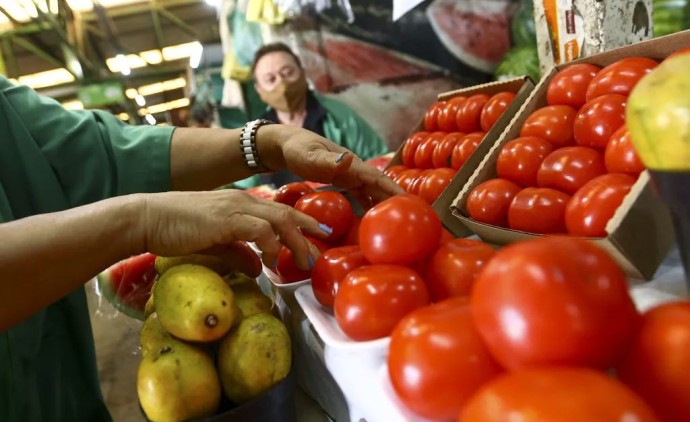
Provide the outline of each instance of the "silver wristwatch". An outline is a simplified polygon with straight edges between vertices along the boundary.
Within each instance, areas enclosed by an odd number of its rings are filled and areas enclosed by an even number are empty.
[[[256,134],[260,126],[275,123],[271,121],[262,119],[258,119],[246,123],[243,128],[240,135],[240,144],[244,161],[247,166],[253,171],[258,173],[271,171],[261,163],[256,143]]]

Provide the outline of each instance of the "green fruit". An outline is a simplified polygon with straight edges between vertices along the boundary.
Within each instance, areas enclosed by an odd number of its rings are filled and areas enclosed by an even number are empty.
[[[232,288],[236,302],[240,310],[242,317],[248,317],[262,312],[271,313],[273,308],[274,303],[271,299],[264,295],[258,285],[253,281],[250,281],[232,285]]]
[[[239,314],[239,310],[234,300],[234,295],[231,289],[217,273],[203,266],[186,264],[169,269],[157,281],[154,289],[156,312],[163,328],[175,337],[183,340],[199,342],[208,342],[220,339],[225,335],[235,322]]]
[[[221,397],[221,387],[213,361],[209,355],[197,347],[170,338],[142,358],[137,375],[137,391],[140,404],[148,419],[154,422],[179,422],[212,416],[217,412]]]
[[[537,41],[534,15],[533,0],[523,0],[520,7],[513,17],[511,24],[511,32],[513,45],[519,47],[536,47]]]
[[[528,47],[514,47],[505,55],[495,72],[495,76],[498,80],[524,76],[529,76],[533,81],[538,82],[540,78],[539,60],[536,46]]]
[[[244,403],[260,395],[274,386],[286,377],[290,371],[292,358],[290,338],[286,328],[281,321],[267,313],[259,313],[243,319],[238,324],[221,343],[218,350],[217,364],[223,389],[227,397],[236,404]]]
[[[142,326],[140,333],[140,346],[142,351],[142,355],[145,356],[149,354],[153,350],[154,350],[164,343],[172,338],[169,333],[167,333],[160,323],[157,314],[154,313],[148,317]]]

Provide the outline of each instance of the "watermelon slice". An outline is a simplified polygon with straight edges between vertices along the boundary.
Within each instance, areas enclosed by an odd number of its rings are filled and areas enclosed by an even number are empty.
[[[156,256],[149,253],[130,257],[113,265],[97,276],[98,286],[106,300],[121,312],[129,316],[143,321],[145,305],[149,298],[153,284],[157,276],[154,265]]]

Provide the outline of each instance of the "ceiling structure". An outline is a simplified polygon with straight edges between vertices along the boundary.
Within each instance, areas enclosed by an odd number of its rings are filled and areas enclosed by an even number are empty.
[[[119,82],[126,91],[126,99],[123,103],[104,107],[122,117],[154,115],[187,105],[185,90],[190,65],[198,65],[202,57],[202,45],[216,45],[220,42],[217,12],[212,0],[1,0],[0,5],[0,73],[58,99],[69,108],[83,108],[77,96],[80,87],[105,82]]]

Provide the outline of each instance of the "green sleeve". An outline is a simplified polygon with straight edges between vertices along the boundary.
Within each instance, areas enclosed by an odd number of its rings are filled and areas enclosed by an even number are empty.
[[[19,119],[29,132],[31,139],[26,141],[34,142],[51,166],[71,205],[76,206],[114,196],[140,192],[153,192],[169,190],[170,185],[170,142],[174,127],[132,126],[124,123],[111,114],[103,111],[68,111],[52,99],[40,96],[28,87],[12,85],[7,79],[0,77],[0,86],[14,113],[11,119]]]

